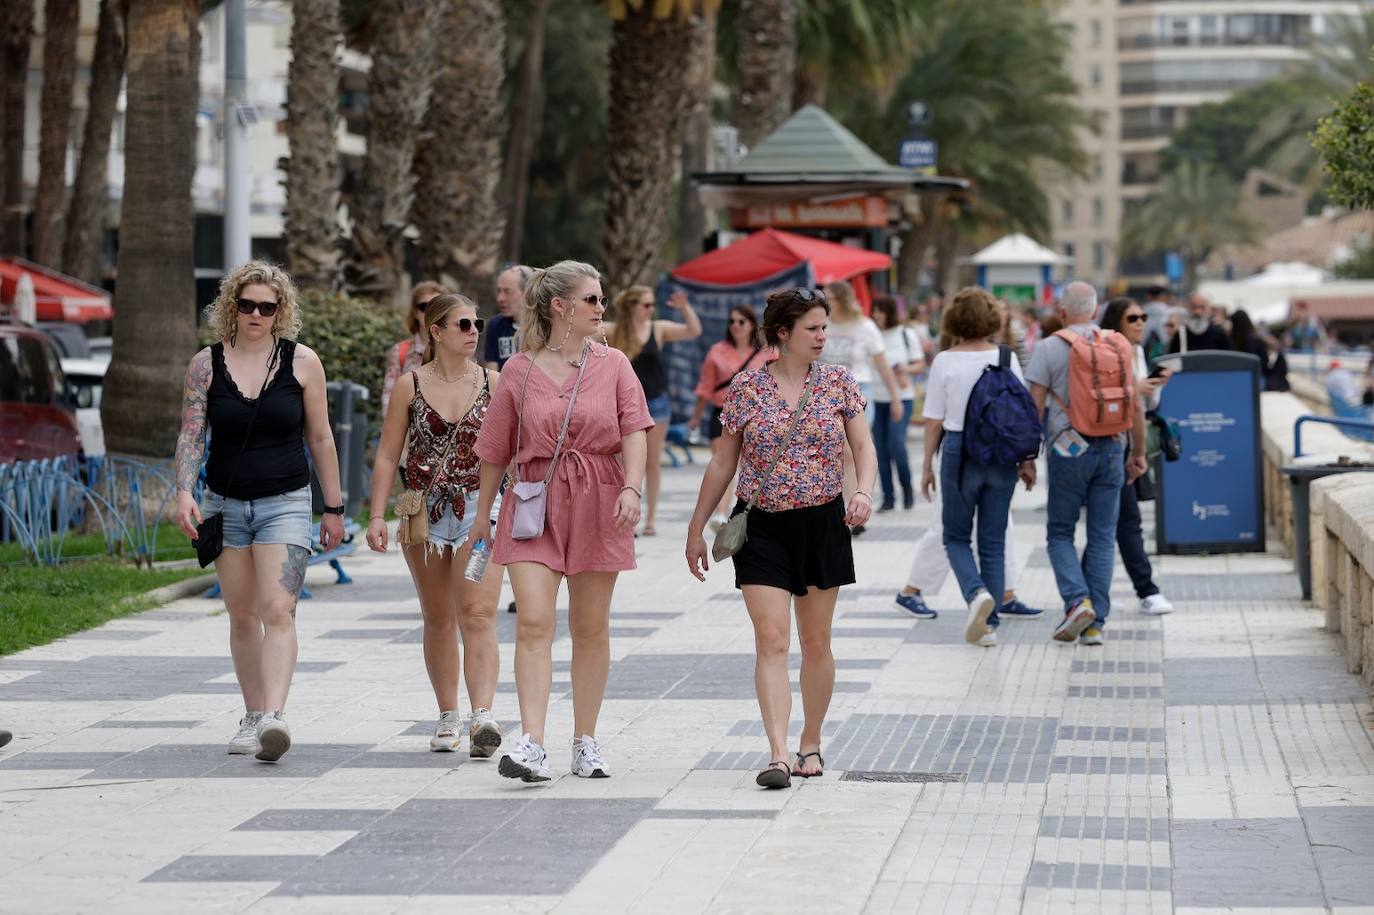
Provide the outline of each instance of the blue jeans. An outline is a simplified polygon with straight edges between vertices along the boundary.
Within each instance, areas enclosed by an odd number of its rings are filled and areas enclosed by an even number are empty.
[[[890,402],[875,402],[876,418],[873,428],[873,435],[878,461],[879,478],[884,505],[894,504],[896,497],[892,476],[892,465],[896,466],[898,481],[904,493],[912,491],[912,483],[906,439],[906,433],[914,411],[914,401],[906,398],[903,402],[903,413],[900,421],[892,421],[890,411]]]
[[[1005,570],[1005,538],[1011,500],[1017,480],[1017,469],[1012,466],[986,465],[962,458],[962,433],[945,431],[943,439],[940,470],[942,497],[943,546],[966,603],[980,590],[987,590],[999,606],[1003,597]],[[977,522],[978,562],[973,557],[972,543],[975,514]],[[1000,621],[995,609],[988,621],[989,627],[996,628]]]
[[[1088,450],[1076,458],[1062,457],[1051,448],[1047,459],[1049,482],[1048,497],[1047,550],[1060,594],[1066,608],[1085,598],[1091,599],[1096,615],[1095,626],[1103,627],[1110,611],[1110,590],[1116,547],[1116,531],[1125,476],[1123,446],[1115,439],[1091,440]],[[1079,517],[1086,507],[1086,544],[1081,560],[1074,546],[1074,537]]]

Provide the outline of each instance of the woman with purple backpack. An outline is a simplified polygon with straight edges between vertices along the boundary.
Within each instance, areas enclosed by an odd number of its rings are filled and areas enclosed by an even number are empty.
[[[983,289],[969,287],[959,291],[944,312],[941,329],[958,342],[938,354],[931,364],[924,407],[925,445],[921,491],[927,501],[936,487],[933,458],[939,449],[942,499],[943,544],[968,609],[965,640],[988,648],[996,644],[997,606],[1004,587],[1004,542],[1011,500],[1018,476],[1030,490],[1036,481],[1035,452],[1038,448],[1039,423],[1016,356],[1010,349],[987,341],[1003,324],[996,300]],[[976,519],[978,556],[975,562],[972,545]]]

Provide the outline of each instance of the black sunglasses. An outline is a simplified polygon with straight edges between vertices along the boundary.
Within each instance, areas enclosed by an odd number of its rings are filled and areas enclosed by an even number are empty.
[[[1130,315],[1124,316],[1123,320],[1128,323],[1141,323],[1146,321],[1147,317],[1142,314],[1137,314],[1135,315]]]
[[[279,302],[261,302],[241,297],[236,299],[237,309],[240,315],[250,315],[256,310],[262,317],[270,317],[275,314],[279,306]]]
[[[752,323],[746,319],[740,318],[732,318],[729,322],[730,325],[734,325],[747,326]]]
[[[471,332],[474,328],[479,333],[483,332],[485,325],[485,320],[480,318],[476,319],[460,318],[453,322],[460,332],[465,333]],[[438,325],[440,327],[447,327],[450,322],[445,322]]]

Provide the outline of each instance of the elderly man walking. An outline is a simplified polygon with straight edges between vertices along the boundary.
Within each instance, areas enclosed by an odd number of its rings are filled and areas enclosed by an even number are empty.
[[[1044,421],[1048,469],[1047,550],[1065,609],[1064,618],[1053,634],[1054,640],[1100,646],[1110,606],[1109,596],[1115,553],[1115,537],[1122,485],[1145,472],[1145,423],[1141,400],[1134,392],[1134,362],[1130,344],[1119,333],[1098,329],[1092,322],[1097,306],[1096,289],[1086,282],[1072,282],[1066,288],[1057,308],[1066,328],[1043,340],[1035,349],[1025,376]],[[1078,519],[1086,511],[1087,541],[1081,561],[1073,543]],[[1125,432],[1134,431],[1131,461],[1124,460]]]

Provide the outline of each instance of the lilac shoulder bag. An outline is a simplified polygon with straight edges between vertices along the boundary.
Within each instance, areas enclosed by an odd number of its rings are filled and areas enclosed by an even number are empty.
[[[533,355],[522,386],[520,407],[517,417],[517,436],[512,462],[513,471],[511,485],[508,489],[508,496],[513,496],[514,502],[511,536],[513,540],[526,540],[538,538],[544,532],[547,509],[547,489],[555,471],[566,437],[581,381],[590,355],[584,347],[581,361],[550,464],[543,480],[521,481],[516,457],[519,453],[523,421],[523,413],[529,377],[534,368]]]

